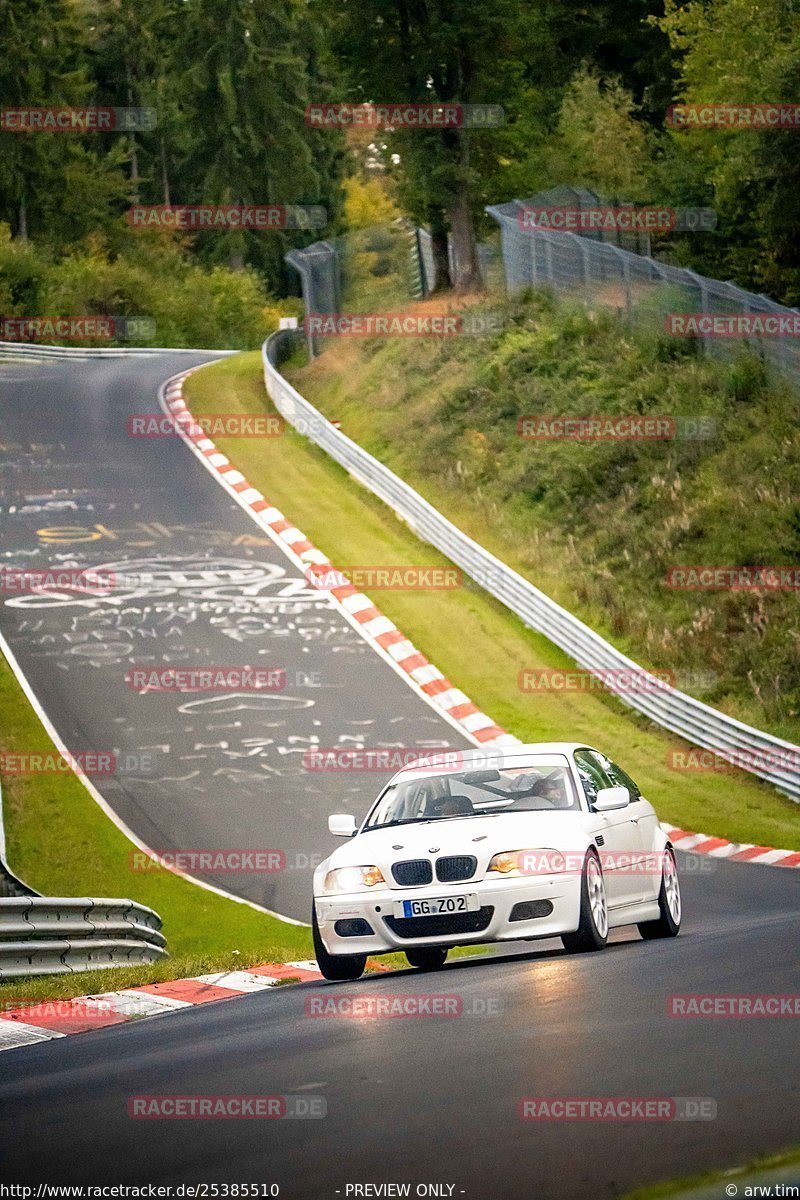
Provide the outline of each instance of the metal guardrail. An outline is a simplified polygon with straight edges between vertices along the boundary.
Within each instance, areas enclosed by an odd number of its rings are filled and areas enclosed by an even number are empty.
[[[206,353],[224,356],[228,356],[241,352],[232,350],[174,347],[120,347],[68,347],[54,346],[32,343],[13,343],[0,340],[0,363],[5,358],[71,358],[80,359],[97,356],[106,357],[122,357],[130,355],[151,355],[167,353]]]
[[[292,426],[319,446],[406,522],[420,538],[432,544],[490,594],[517,615],[528,626],[541,633],[569,655],[580,667],[600,676],[621,701],[693,745],[710,750],[775,786],[795,801],[800,803],[800,747],[741,722],[657,679],[525,579],[462,532],[400,478],[335,427],[290,385],[277,368],[284,350],[291,344],[292,332],[279,331],[264,342],[262,355],[266,388],[278,411]],[[607,681],[609,672],[633,673],[643,683],[643,690],[620,690]]]
[[[126,899],[64,898],[24,896],[0,899],[0,981],[7,979],[153,962],[167,956],[165,939],[161,931],[161,918],[153,910]]]
[[[167,956],[161,918],[156,912],[129,899],[42,897],[14,874],[7,864],[1,793],[0,789],[0,980],[80,971],[153,962]]]

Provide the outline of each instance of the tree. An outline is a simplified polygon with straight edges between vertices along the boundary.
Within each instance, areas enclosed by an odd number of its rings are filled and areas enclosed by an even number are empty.
[[[176,59],[176,42],[185,11],[181,0],[92,0],[90,53],[93,76],[101,102],[110,106],[153,109],[157,116],[153,130],[132,131],[126,136],[131,200],[137,203],[144,200],[170,202],[170,165],[180,135],[176,118],[179,69]]]
[[[796,129],[757,131],[744,128],[710,129],[670,131],[665,173],[679,185],[703,189],[718,213],[720,233],[712,240],[704,266],[711,273],[736,276],[745,286],[768,291],[792,305],[800,302],[800,164]],[[796,105],[800,78],[800,11],[794,0],[761,0],[757,6],[749,0],[705,0],[679,4],[667,0],[665,15],[657,24],[668,36],[681,71],[677,100],[689,104],[746,104],[782,102]]]
[[[188,131],[186,152],[179,169],[184,202],[271,204],[321,204],[322,183],[311,146],[312,131],[305,125],[304,112],[309,99],[306,70],[310,36],[297,33],[305,19],[304,6],[293,0],[186,0],[179,50],[185,69],[179,85],[181,118]],[[269,239],[280,250],[286,238],[234,230],[223,235],[213,234],[216,246],[223,247],[232,268],[242,267],[249,239]]]
[[[651,184],[651,148],[646,125],[638,119],[632,96],[616,78],[603,79],[593,70],[583,66],[573,77],[563,98],[556,128],[544,155],[551,180],[587,187],[605,197],[630,200],[643,198]]]
[[[110,215],[124,190],[120,156],[110,155],[103,140],[115,135],[52,131],[0,132],[0,212],[18,238],[36,233],[55,243],[71,241],[110,219]],[[5,108],[29,109],[52,106],[81,107],[91,103],[92,86],[86,55],[86,27],[77,8],[67,0],[0,0],[0,94]]]

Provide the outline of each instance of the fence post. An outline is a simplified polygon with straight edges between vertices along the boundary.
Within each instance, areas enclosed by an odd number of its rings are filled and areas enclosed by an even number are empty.
[[[300,276],[302,296],[305,316],[314,311],[313,302],[313,289],[309,267],[302,255],[303,252],[293,250],[285,255],[285,260],[288,264],[296,269]],[[308,323],[304,320],[307,352],[310,360],[314,360],[315,352],[313,338]]]
[[[291,250],[285,257],[285,261],[300,273],[305,316],[315,313],[338,313],[341,308],[341,297],[340,260],[335,246],[326,241],[319,241],[301,250]],[[327,273],[327,289],[318,289],[314,271],[315,260],[323,262],[323,268]],[[309,358],[313,359],[318,352],[307,320],[303,322],[306,330],[306,342]],[[317,292],[327,290],[325,299]]]
[[[626,320],[630,317],[632,309],[632,300],[630,284],[630,266],[629,259],[625,251],[621,248],[613,244],[609,244],[610,247],[621,262],[621,268],[625,291],[625,306]]]
[[[703,276],[687,268],[685,271],[686,275],[693,280],[699,291],[700,299],[700,310],[702,314],[709,314],[713,311],[710,306],[708,300],[709,292],[707,286],[707,279]],[[708,336],[703,332],[702,337],[703,349],[704,353],[708,353]]]

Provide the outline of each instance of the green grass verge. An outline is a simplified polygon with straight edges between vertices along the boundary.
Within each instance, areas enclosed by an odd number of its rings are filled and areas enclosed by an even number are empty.
[[[55,775],[7,776],[3,781],[3,806],[9,862],[14,872],[44,895],[131,898],[156,910],[162,917],[170,958],[152,965],[0,983],[0,1003],[62,997],[272,961],[313,958],[310,929],[289,924],[201,888],[169,872],[133,873],[130,867],[131,843],[99,807],[79,779],[71,773]],[[22,753],[53,750],[49,738],[4,658],[0,655],[0,746],[5,751]]]
[[[570,660],[544,637],[529,630],[506,609],[477,588],[465,587],[445,592],[371,591],[380,607],[449,678],[499,723],[526,741],[570,738],[596,744],[627,767],[666,821],[733,839],[794,849],[800,847],[800,814],[793,802],[741,772],[691,774],[674,770],[667,765],[667,751],[680,742],[626,709],[612,697],[596,693],[520,693],[516,682],[521,668],[571,667]],[[219,446],[250,481],[338,565],[446,564],[446,560],[431,547],[418,540],[388,508],[354,482],[321,451],[290,430],[285,436],[273,439],[219,438]],[[262,383],[260,356],[251,352],[203,369],[188,381],[186,392],[194,413],[260,413],[273,410]],[[478,538],[487,530],[470,529]]]
[[[684,1197],[688,1200],[693,1200],[696,1194],[716,1200],[725,1196],[725,1185],[736,1185],[738,1196],[745,1197],[748,1193],[744,1190],[749,1186],[773,1184],[772,1195],[780,1194],[774,1188],[783,1170],[800,1164],[800,1146],[775,1155],[761,1156],[744,1166],[702,1174],[649,1186],[627,1193],[620,1200],[664,1200],[668,1197]],[[750,1195],[763,1193],[750,1191]],[[797,1178],[792,1172],[792,1182]]]

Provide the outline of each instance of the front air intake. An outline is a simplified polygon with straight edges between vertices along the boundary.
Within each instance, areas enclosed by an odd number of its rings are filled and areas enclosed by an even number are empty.
[[[433,875],[430,861],[425,859],[411,860],[394,863],[391,869],[392,874],[398,885],[408,887],[423,886],[432,882]]]

